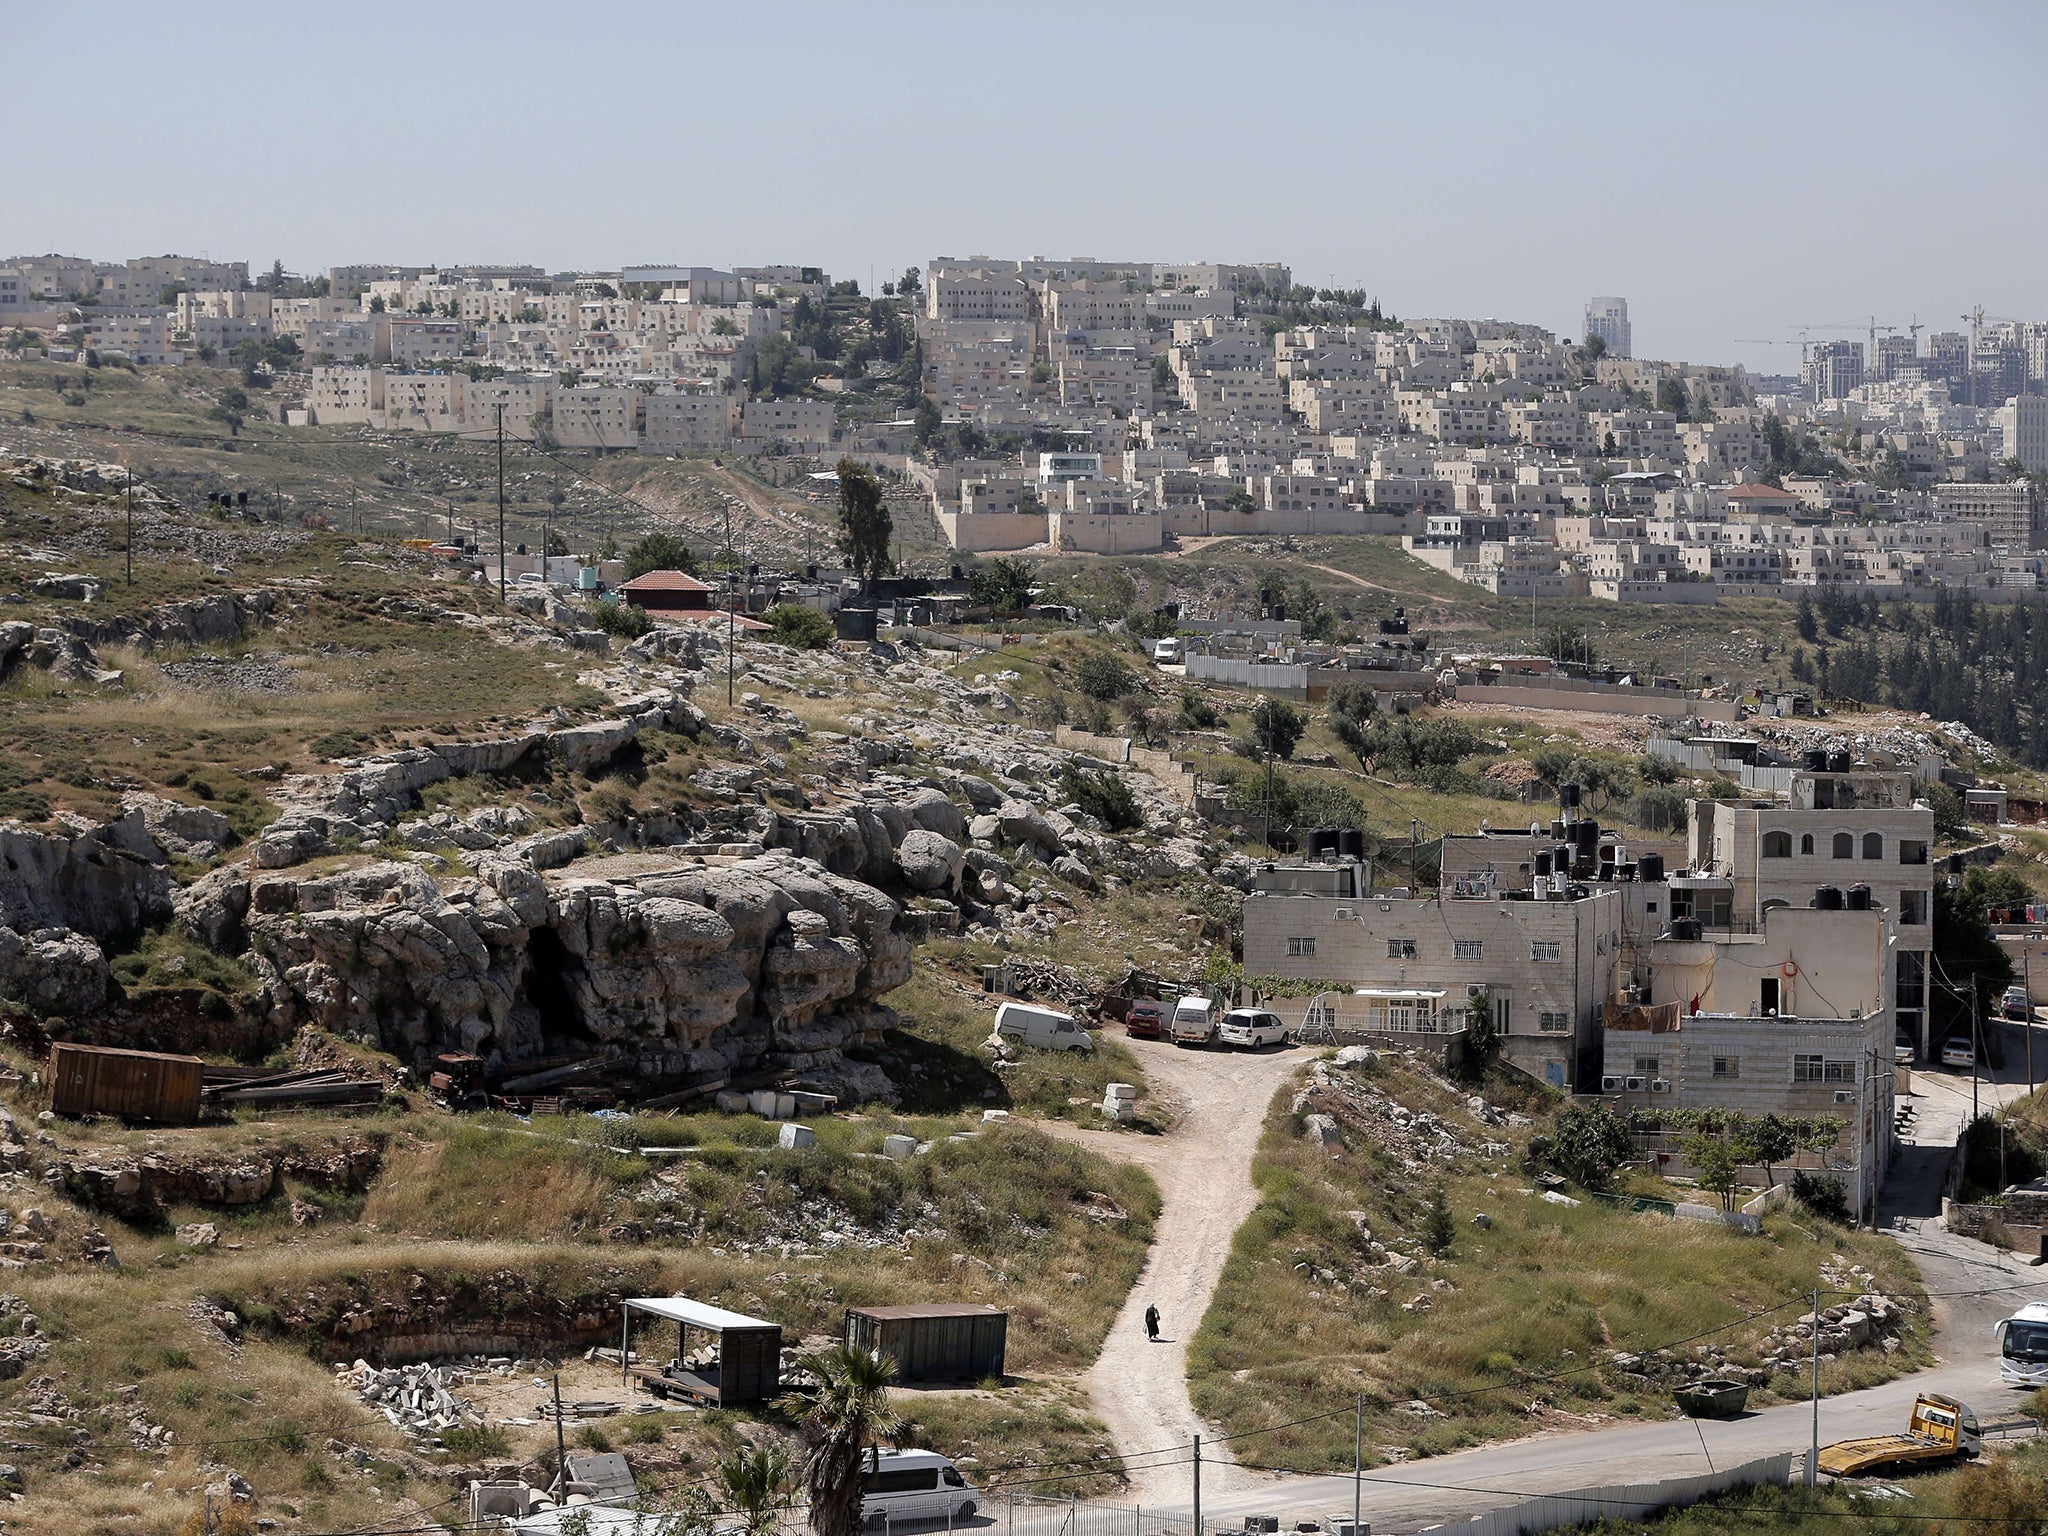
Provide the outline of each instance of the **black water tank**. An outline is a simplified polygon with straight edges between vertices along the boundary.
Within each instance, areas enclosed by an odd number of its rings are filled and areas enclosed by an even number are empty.
[[[1571,843],[1567,842],[1558,845],[1553,851],[1553,872],[1560,874],[1569,873],[1575,860],[1575,849]]]
[[[1702,938],[1703,926],[1699,919],[1673,919],[1670,928],[1670,938],[1680,941],[1698,941]]]
[[[1346,858],[1362,859],[1365,854],[1365,841],[1364,834],[1360,829],[1346,828],[1338,831],[1337,849],[1340,855]]]
[[[855,608],[841,607],[834,615],[835,631],[839,639],[851,641],[872,641],[876,638],[878,623],[878,610],[871,608]]]
[[[1830,753],[1827,765],[1827,771],[1834,773],[1843,773],[1851,771],[1852,765],[1852,757],[1848,751],[1838,750]]]
[[[1803,754],[1803,765],[1806,770],[1812,772],[1826,772],[1828,765],[1828,752],[1824,749],[1807,749]]]
[[[1844,909],[1844,896],[1841,888],[1829,885],[1816,889],[1812,904],[1815,909],[1826,911],[1839,911]]]
[[[1552,870],[1552,858],[1549,852],[1539,851],[1534,855],[1534,874],[1539,879],[1548,877]]]
[[[1310,831],[1308,839],[1307,852],[1312,859],[1327,853],[1334,853],[1338,846],[1338,836],[1335,828],[1317,828]]]
[[[1846,906],[1849,911],[1869,911],[1872,906],[1872,889],[1866,884],[1857,884],[1849,887],[1846,893]]]
[[[1574,782],[1560,785],[1558,793],[1560,806],[1573,810],[1580,805],[1581,798],[1580,786]]]
[[[1640,856],[1636,865],[1638,877],[1641,881],[1648,883],[1661,882],[1665,876],[1664,858],[1660,853],[1645,853]]]
[[[1596,821],[1588,819],[1575,824],[1573,830],[1573,838],[1579,858],[1590,860],[1596,856],[1599,845],[1600,826]]]

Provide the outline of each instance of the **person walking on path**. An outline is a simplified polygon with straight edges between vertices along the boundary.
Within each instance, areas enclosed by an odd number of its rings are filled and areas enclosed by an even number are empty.
[[[1156,1305],[1148,1305],[1144,1319],[1149,1342],[1157,1342],[1159,1337],[1160,1316]]]

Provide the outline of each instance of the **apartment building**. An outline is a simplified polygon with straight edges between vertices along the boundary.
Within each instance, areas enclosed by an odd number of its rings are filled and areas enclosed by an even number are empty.
[[[463,376],[450,374],[385,372],[383,379],[383,424],[391,429],[433,432],[451,432],[460,430],[464,424]]]
[[[104,303],[85,309],[85,347],[104,354],[125,356],[138,365],[153,366],[182,363],[183,357],[173,344],[174,310],[154,305],[129,307]]]
[[[1419,895],[1403,888],[1377,893],[1364,888],[1362,865],[1347,877],[1339,865],[1304,863],[1272,866],[1260,872],[1242,908],[1244,967],[1246,973],[1332,980],[1352,990],[1329,1001],[1339,1026],[1427,1031],[1461,1029],[1475,994],[1484,993],[1511,1060],[1555,1086],[1574,1089],[1599,1071],[1599,1027],[1603,1006],[1612,999],[1615,963],[1621,940],[1621,896],[1614,888],[1571,887],[1567,896],[1536,899],[1528,890],[1487,883]]]
[[[1029,282],[1014,273],[994,271],[975,265],[962,270],[949,270],[935,262],[928,270],[925,283],[926,318],[936,321],[974,320],[1029,324],[1036,320],[1036,305]]]
[[[718,450],[729,447],[738,424],[738,410],[733,397],[720,393],[694,393],[660,390],[646,396],[643,402],[643,430],[639,448],[642,453],[671,455]]]
[[[643,405],[648,396],[637,388],[625,386],[582,386],[554,392],[551,407],[552,435],[564,448],[637,449],[639,445]]]
[[[1991,547],[2009,550],[2031,550],[2040,547],[2041,513],[2038,495],[2028,482],[1993,483],[1980,481],[1938,483],[1932,488],[1931,499],[1936,515],[1982,526]]]
[[[1996,413],[1996,424],[2001,437],[2003,459],[2018,459],[2029,475],[2048,473],[2048,396],[2029,394],[2016,396]]]
[[[782,444],[812,448],[830,448],[837,415],[832,403],[816,401],[756,399],[747,401],[741,409],[740,436],[744,440],[760,444]]]
[[[1607,355],[1617,359],[1632,358],[1632,331],[1626,298],[1616,296],[1597,296],[1587,301],[1584,318],[1584,334],[1588,341],[1597,337],[1604,345]]]
[[[1699,922],[1707,932],[1759,933],[1770,911],[1806,908],[1817,898],[1859,908],[1863,902],[1884,915],[1896,935],[1893,959],[1884,968],[1894,1027],[1928,1051],[1928,989],[1933,935],[1933,813],[1924,801],[1915,800],[1911,775],[1887,771],[1808,767],[1792,772],[1788,802],[1689,801],[1687,870],[1670,876],[1670,915]]]
[[[534,420],[548,414],[556,382],[552,375],[507,375],[486,381],[463,380],[460,430],[473,434],[496,430],[500,405],[508,435],[529,438]]]
[[[310,424],[322,426],[381,423],[384,409],[383,369],[358,366],[314,366],[307,398]]]

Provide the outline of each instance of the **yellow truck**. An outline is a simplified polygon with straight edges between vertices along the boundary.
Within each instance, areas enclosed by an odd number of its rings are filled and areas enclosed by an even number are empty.
[[[1927,1393],[1917,1396],[1906,1433],[1845,1440],[1822,1448],[1817,1463],[1819,1470],[1839,1478],[1908,1468],[1934,1466],[1979,1455],[1982,1439],[1978,1421],[1970,1406],[1945,1395]]]

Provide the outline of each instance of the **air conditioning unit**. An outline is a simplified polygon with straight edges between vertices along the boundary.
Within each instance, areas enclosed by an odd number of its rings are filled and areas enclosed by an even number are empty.
[[[1671,1083],[1667,1080],[1659,1078],[1651,1080],[1649,1087],[1652,1094],[1665,1094],[1671,1092]]]
[[[1624,1080],[1618,1075],[1603,1075],[1601,1079],[1601,1091],[1607,1093],[1620,1092]]]
[[[1857,1097],[1855,1090],[1837,1089],[1834,1093],[1834,1103],[1839,1104],[1854,1104]]]
[[[1646,1085],[1646,1078],[1631,1075],[1625,1081],[1625,1086],[1628,1091],[1635,1092],[1640,1092],[1644,1090]]]

